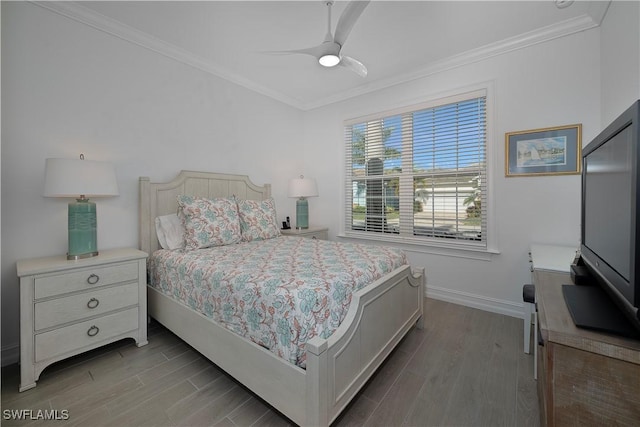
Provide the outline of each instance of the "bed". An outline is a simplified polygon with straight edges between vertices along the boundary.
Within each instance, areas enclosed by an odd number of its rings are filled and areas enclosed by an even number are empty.
[[[409,330],[415,325],[422,328],[424,287],[424,272],[404,263],[353,293],[339,326],[325,339],[319,333],[307,340],[302,348],[303,354],[287,359],[249,339],[240,335],[167,292],[153,286],[148,286],[148,312],[151,316],[294,422],[306,426],[326,426],[333,422]],[[253,184],[247,176],[204,172],[183,171],[168,183],[152,183],[148,177],[140,177],[140,249],[150,254],[161,253],[155,224],[156,218],[177,212],[179,195],[208,198],[233,197],[245,200],[265,201],[271,197],[270,184],[260,186]],[[285,245],[301,238],[279,237],[272,244]]]

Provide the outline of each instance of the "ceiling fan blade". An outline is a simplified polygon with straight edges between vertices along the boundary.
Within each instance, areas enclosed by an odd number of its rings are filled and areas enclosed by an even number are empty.
[[[277,55],[300,54],[307,54],[316,57],[320,56],[324,51],[323,45],[319,45],[314,47],[301,49],[297,49],[280,51],[265,51],[261,53],[268,54]]]
[[[343,66],[353,71],[362,77],[366,77],[368,72],[366,67],[359,61],[350,57],[346,56],[342,56],[339,65]]]
[[[346,7],[339,19],[336,28],[334,36],[334,42],[338,43],[342,47],[356,22],[364,10],[371,1],[351,1]]]

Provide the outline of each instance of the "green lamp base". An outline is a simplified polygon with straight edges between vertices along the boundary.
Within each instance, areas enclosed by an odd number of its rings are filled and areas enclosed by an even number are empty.
[[[297,200],[296,205],[296,229],[306,229],[309,227],[308,216],[308,202],[306,198],[302,197]]]
[[[76,199],[76,202],[69,203],[68,208],[68,248],[67,259],[74,260],[92,257],[98,255],[97,244],[97,228],[96,205],[87,199]]]

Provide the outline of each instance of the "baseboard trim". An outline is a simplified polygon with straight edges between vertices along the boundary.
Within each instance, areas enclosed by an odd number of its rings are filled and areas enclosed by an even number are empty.
[[[426,291],[426,296],[431,298],[465,306],[518,318],[523,318],[523,304],[510,301],[487,297],[462,291],[453,290],[435,286],[427,286]]]
[[[10,345],[2,347],[0,355],[0,365],[3,367],[14,364],[19,362],[20,350],[19,344],[13,344],[15,345]]]

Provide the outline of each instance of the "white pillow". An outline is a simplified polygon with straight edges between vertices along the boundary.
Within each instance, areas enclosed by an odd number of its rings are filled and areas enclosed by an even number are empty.
[[[170,214],[155,218],[155,223],[158,240],[162,248],[171,250],[183,248],[184,246],[184,227],[177,214]]]

